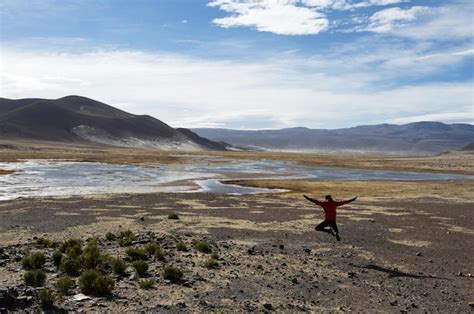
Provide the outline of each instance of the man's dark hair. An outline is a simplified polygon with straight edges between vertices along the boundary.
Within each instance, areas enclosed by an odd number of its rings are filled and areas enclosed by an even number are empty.
[[[325,199],[328,200],[332,199],[331,195],[327,195],[326,194]]]

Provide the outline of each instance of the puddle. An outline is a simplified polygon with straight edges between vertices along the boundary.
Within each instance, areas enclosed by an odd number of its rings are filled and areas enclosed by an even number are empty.
[[[117,193],[151,193],[156,192],[197,193],[201,192],[234,195],[283,192],[287,190],[244,187],[236,185],[225,184],[226,179],[272,178],[285,179],[318,179],[341,180],[436,180],[459,179],[474,179],[474,176],[447,174],[385,171],[323,167],[312,167],[284,161],[260,160],[235,160],[224,158],[214,158],[212,164],[204,157],[184,165],[162,165],[145,167],[138,165],[120,165],[90,162],[76,162],[61,160],[29,160],[13,163],[0,163],[0,168],[8,170],[16,170],[13,174],[0,176],[0,200],[5,200],[23,197],[90,195]]]

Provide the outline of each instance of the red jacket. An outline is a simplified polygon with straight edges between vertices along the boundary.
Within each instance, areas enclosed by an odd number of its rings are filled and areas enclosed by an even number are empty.
[[[310,200],[310,201],[322,207],[324,211],[325,215],[324,221],[335,221],[336,219],[336,208],[345,204],[349,203],[349,201],[336,201],[332,200],[320,201],[313,199]]]

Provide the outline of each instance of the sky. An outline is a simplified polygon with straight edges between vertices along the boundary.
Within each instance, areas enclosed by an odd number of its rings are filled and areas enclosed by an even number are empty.
[[[0,97],[16,99],[33,97],[54,99],[69,95],[82,95],[136,114],[149,114],[175,127],[204,127],[246,129],[274,129],[300,126],[331,129],[382,123],[402,124],[419,121],[439,121],[447,123],[474,123],[474,0],[156,0],[0,0]]]

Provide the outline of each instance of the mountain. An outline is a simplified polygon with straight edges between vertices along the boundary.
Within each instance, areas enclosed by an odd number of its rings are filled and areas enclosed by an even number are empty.
[[[151,147],[167,149],[201,149],[226,150],[226,143],[217,143],[203,138],[186,129],[175,129],[159,120],[147,115],[134,115],[97,101],[82,96],[69,96],[53,100],[36,98],[15,100],[0,98],[0,139],[32,139],[65,142],[91,142],[117,146],[134,147]]]
[[[224,141],[233,145],[250,148],[279,151],[298,151],[331,152],[337,151],[352,152],[364,152],[398,154],[434,154],[452,150],[457,150],[474,141],[474,126],[467,124],[446,124],[438,122],[416,122],[403,125],[384,124],[360,126],[349,128],[331,130],[321,129],[310,129],[301,127],[275,130],[260,130],[248,131],[225,129],[212,129],[204,128],[192,130],[199,135],[215,141]]]

